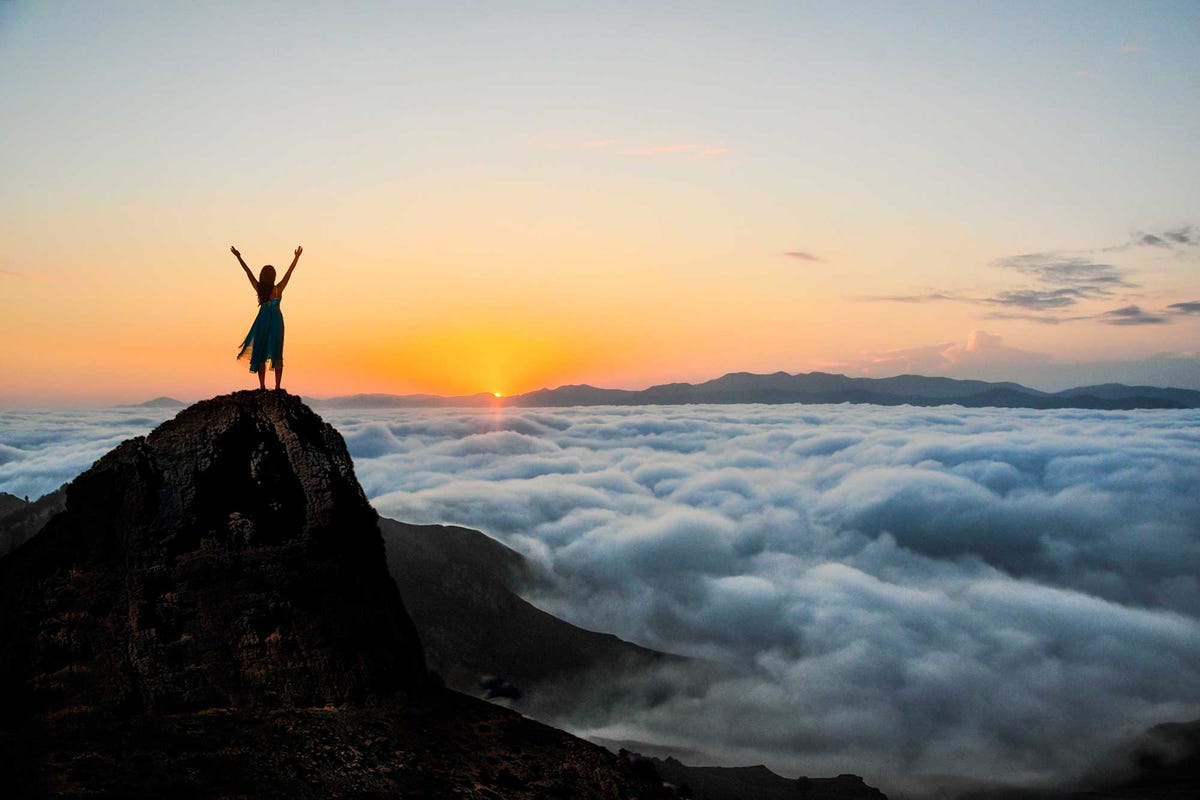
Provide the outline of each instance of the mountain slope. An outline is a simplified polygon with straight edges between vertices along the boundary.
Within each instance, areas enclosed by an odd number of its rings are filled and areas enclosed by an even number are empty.
[[[60,488],[30,503],[21,502],[18,506],[9,506],[10,510],[0,515],[0,556],[4,555],[39,532],[52,517],[64,509],[66,497],[64,489]]]
[[[687,786],[695,800],[790,800],[794,798],[822,798],[828,800],[886,800],[886,796],[878,790],[869,786],[858,776],[845,774],[832,778],[784,778],[762,765],[747,767],[698,767],[685,765],[673,758],[662,760],[651,757],[650,762],[664,779],[678,787]]]
[[[424,643],[430,667],[440,673],[450,687],[466,692],[480,692],[480,681],[490,675],[524,694],[550,688],[546,685],[581,675],[591,670],[640,669],[667,660],[684,660],[635,645],[611,635],[581,629],[538,609],[520,597],[515,589],[532,578],[522,556],[480,532],[453,526],[413,525],[382,518],[379,525],[388,551],[389,568],[402,589],[403,598]],[[541,708],[554,701],[552,697],[541,697]]]
[[[6,492],[0,492],[0,519],[27,506],[27,502],[21,498]]]

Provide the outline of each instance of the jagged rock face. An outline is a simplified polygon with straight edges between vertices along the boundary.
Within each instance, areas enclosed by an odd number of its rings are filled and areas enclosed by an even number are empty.
[[[52,517],[63,510],[65,506],[65,491],[61,488],[27,504],[20,500],[20,505],[14,508],[10,504],[8,512],[0,516],[0,556],[4,555],[30,538],[43,528]]]
[[[240,392],[193,405],[143,438],[125,441],[67,487],[66,507],[38,535],[0,561],[0,690],[4,716],[99,710],[137,714],[236,708],[364,703],[399,691],[418,692],[426,680],[421,645],[387,568],[376,516],[357,482],[342,437],[297,398],[282,393]]]

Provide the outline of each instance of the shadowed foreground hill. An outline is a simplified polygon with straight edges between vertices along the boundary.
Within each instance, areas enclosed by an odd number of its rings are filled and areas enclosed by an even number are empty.
[[[834,778],[784,778],[762,765],[747,767],[689,767],[672,758],[662,760],[654,758],[649,760],[664,779],[677,786],[687,786],[695,800],[781,800],[819,797],[828,800],[888,800],[883,793],[866,785],[860,777],[846,773]]]
[[[501,708],[437,688],[426,675],[422,647],[387,568],[376,515],[360,490],[341,436],[296,398],[285,394],[241,392],[193,405],[148,435],[124,442],[66,487],[66,508],[0,562],[0,795],[256,797],[655,797],[664,792],[657,779],[605,750]]]
[[[530,604],[517,593],[518,588],[535,582],[537,577],[521,555],[478,531],[454,526],[416,525],[380,518],[380,527],[387,549],[389,565],[423,641],[430,664],[452,688],[473,693],[481,689],[481,679],[490,676],[504,688],[492,687],[492,695],[536,697],[539,711],[566,711],[579,694],[565,689],[568,683],[588,680],[589,673],[640,669],[664,663],[680,663],[687,660],[636,645],[609,634],[590,631],[566,622]]]
[[[14,512],[23,508],[27,505],[26,501],[20,498],[5,492],[0,492],[0,519]]]
[[[6,493],[4,497],[17,501],[4,503],[0,515],[0,556],[4,555],[39,532],[51,518],[63,510],[65,506],[65,490],[60,488],[32,502],[26,502]]]
[[[1194,800],[1200,796],[1200,719],[1183,723],[1168,723],[1157,725],[1109,752],[1102,754],[1089,774],[1075,784],[1043,789],[1022,789],[1002,786],[958,793],[957,800]]]

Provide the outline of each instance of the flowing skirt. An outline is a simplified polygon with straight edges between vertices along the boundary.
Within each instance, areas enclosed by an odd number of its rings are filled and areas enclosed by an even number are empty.
[[[249,358],[251,372],[257,372],[268,366],[279,368],[283,366],[284,322],[279,306],[280,302],[277,297],[262,304],[250,330],[242,343],[238,358]]]

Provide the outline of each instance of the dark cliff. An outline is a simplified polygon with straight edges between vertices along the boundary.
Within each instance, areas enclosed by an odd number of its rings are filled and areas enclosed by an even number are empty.
[[[359,488],[341,436],[295,397],[280,393],[241,392],[194,405],[148,435],[122,443],[67,487],[65,508],[40,533],[0,562],[0,641],[0,688],[4,715],[53,715],[67,712],[158,713],[232,707],[315,706],[363,702],[398,691],[417,692],[425,679],[422,649],[387,567],[376,514]]]
[[[363,496],[341,436],[293,395],[241,392],[192,405],[145,437],[125,441],[78,478],[42,509],[53,515],[35,536],[32,524],[20,526],[22,544],[0,559],[0,797],[246,797],[286,799],[340,797],[586,798],[617,800],[670,796],[657,776],[599,747],[500,707],[442,689],[427,676],[422,647],[388,569],[377,516]]]

